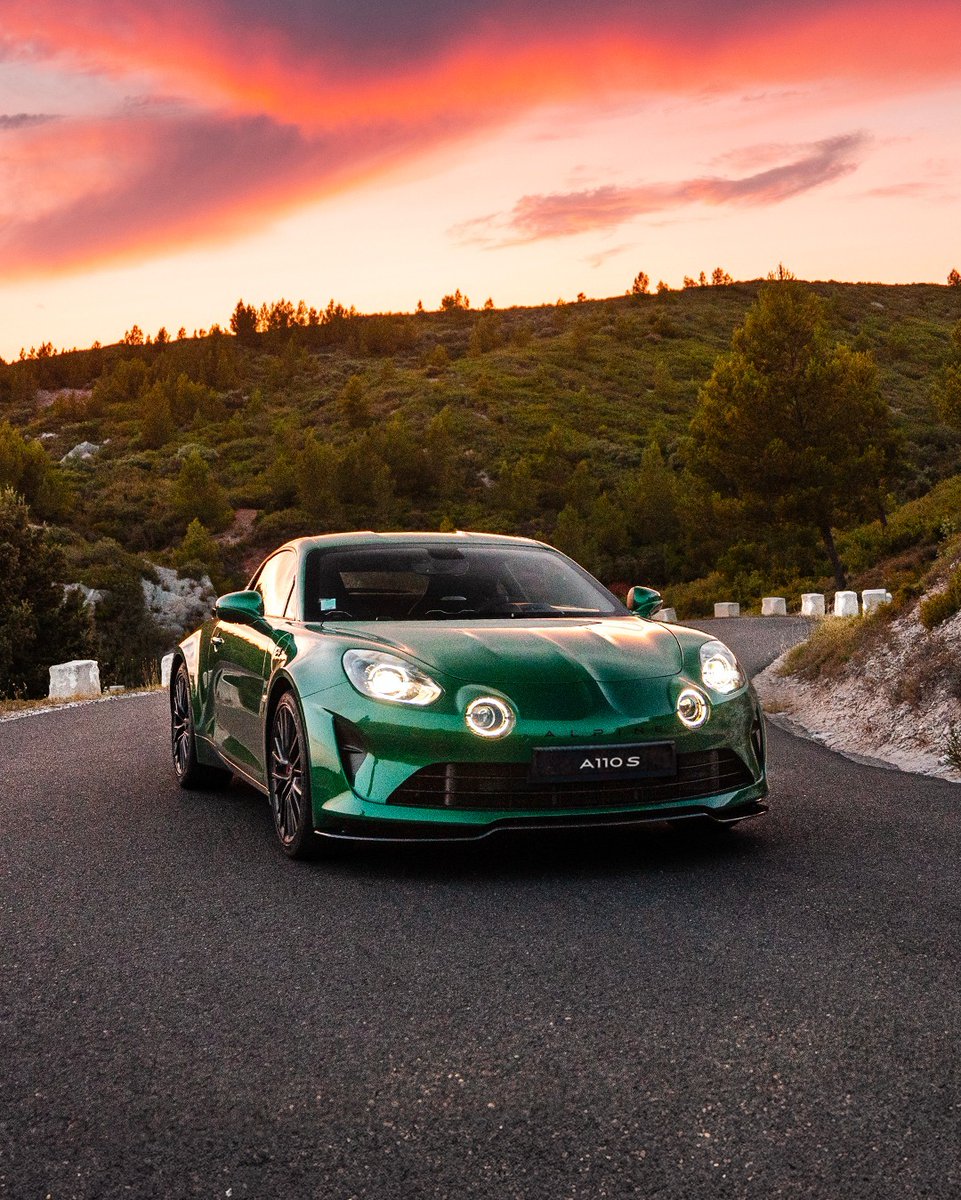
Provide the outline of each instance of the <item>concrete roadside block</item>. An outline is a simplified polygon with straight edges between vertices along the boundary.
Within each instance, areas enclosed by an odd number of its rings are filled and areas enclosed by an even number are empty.
[[[780,597],[764,597],[762,600],[762,605],[761,616],[787,616],[786,598]]]
[[[834,615],[842,617],[857,616],[859,613],[859,603],[857,593],[853,591],[840,591],[835,593],[834,602]]]
[[[161,662],[161,687],[168,688],[170,684],[174,655],[171,653],[162,657]]]
[[[54,665],[49,668],[49,698],[55,700],[69,700],[96,697],[102,694],[98,663],[94,660],[74,660],[69,662]]]
[[[866,614],[875,610],[879,607],[892,601],[892,597],[891,593],[884,589],[867,589],[861,592],[862,608],[863,613]]]
[[[653,615],[653,619],[659,621],[671,623],[676,623],[677,619],[676,610],[673,608],[662,608]]]
[[[816,593],[804,593],[801,598],[801,615],[809,617],[823,617],[825,614],[825,595]]]
[[[735,602],[719,602],[714,604],[714,614],[715,618],[739,617],[740,614],[739,603]]]

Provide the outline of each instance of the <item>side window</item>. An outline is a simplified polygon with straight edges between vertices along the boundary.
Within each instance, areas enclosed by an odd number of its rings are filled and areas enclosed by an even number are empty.
[[[261,593],[264,601],[265,617],[283,617],[292,591],[297,563],[297,554],[291,550],[285,550],[275,555],[264,564],[253,584],[253,588]]]

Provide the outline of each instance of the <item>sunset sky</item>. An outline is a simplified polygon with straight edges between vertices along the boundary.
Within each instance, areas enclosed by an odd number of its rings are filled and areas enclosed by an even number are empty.
[[[682,0],[634,1],[506,0],[168,0],[163,6],[116,0],[0,0],[0,356],[50,339],[57,347],[116,341],[134,321],[147,331],[225,323],[236,300],[301,299],[322,307],[331,297],[365,311],[409,310],[460,287],[478,306],[490,295],[499,306],[623,293],[639,269],[679,287],[683,276],[722,265],[737,278],[755,278],[784,260],[802,278],[941,282],[961,258],[961,4],[919,0],[912,6],[863,0]]]

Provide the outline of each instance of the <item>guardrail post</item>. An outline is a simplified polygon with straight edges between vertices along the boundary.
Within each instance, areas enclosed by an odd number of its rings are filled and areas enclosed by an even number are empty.
[[[862,606],[862,610],[865,615],[884,604],[891,603],[892,599],[892,594],[885,589],[867,589],[861,592]]]
[[[816,593],[806,593],[801,595],[801,615],[809,617],[823,617],[825,614],[825,595]]]
[[[859,605],[857,592],[852,591],[840,591],[835,593],[834,602],[834,615],[846,617],[849,616],[857,616],[859,613]]]
[[[73,660],[66,663],[52,665],[49,669],[49,698],[56,700],[69,700],[99,697],[102,693],[98,662],[94,660]]]

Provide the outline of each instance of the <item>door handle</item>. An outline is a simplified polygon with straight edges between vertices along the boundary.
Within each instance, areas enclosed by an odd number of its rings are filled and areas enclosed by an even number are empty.
[[[224,644],[224,638],[218,635],[211,636],[211,645],[218,648]]]

